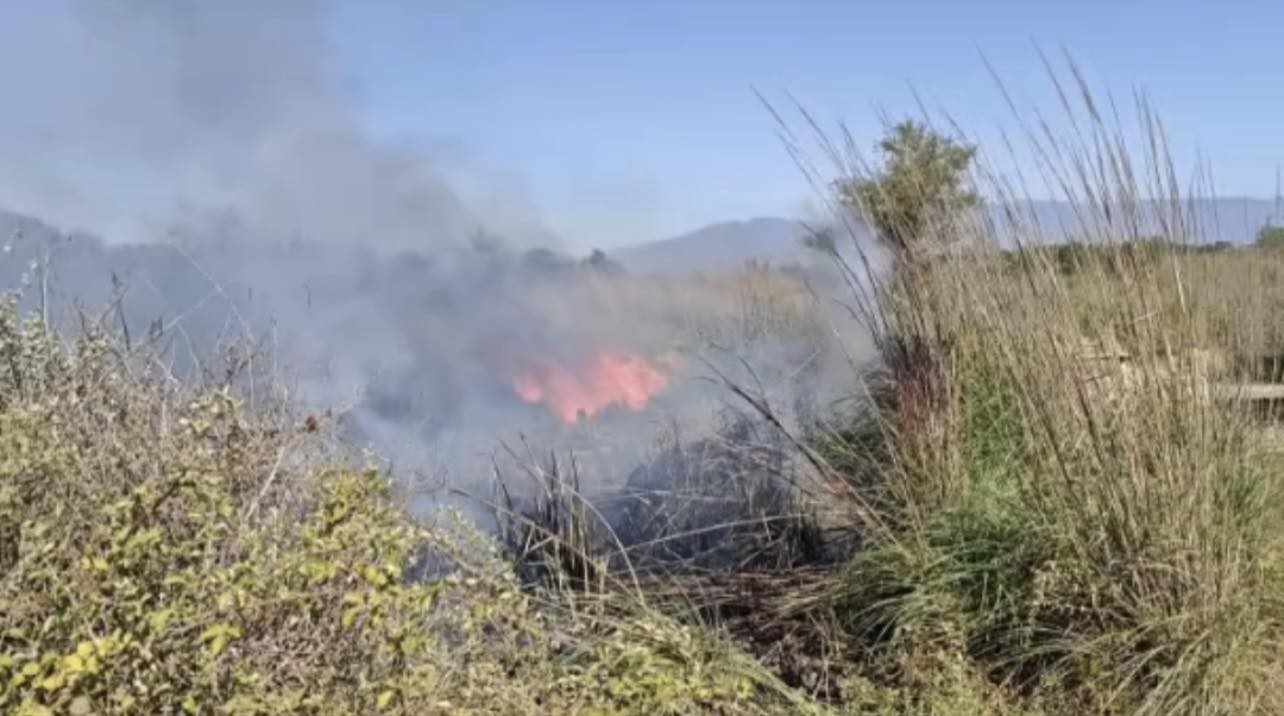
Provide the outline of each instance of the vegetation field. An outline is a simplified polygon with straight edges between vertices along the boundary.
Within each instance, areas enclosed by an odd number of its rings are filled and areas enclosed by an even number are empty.
[[[898,124],[872,161],[856,161],[834,143],[835,209],[865,215],[884,242],[868,264],[838,250],[843,232],[814,237],[852,281],[848,308],[873,330],[882,363],[863,380],[870,410],[842,423],[818,423],[783,437],[800,458],[779,469],[796,514],[763,547],[788,544],[789,557],[739,566],[647,569],[587,536],[592,512],[551,466],[534,466],[549,487],[535,508],[509,514],[498,538],[460,519],[411,520],[388,479],[290,404],[246,410],[233,385],[180,385],[100,331],[69,343],[7,305],[0,309],[0,709],[14,714],[175,713],[634,714],[1243,715],[1284,713],[1284,556],[1280,454],[1269,408],[1250,401],[1242,385],[1284,382],[1284,255],[1273,246],[1204,248],[1162,154],[1162,129],[1149,120],[1137,150],[1084,99],[1074,144],[1030,132],[1075,213],[1074,245],[1057,247],[1011,186],[990,178],[979,150],[923,124]],[[794,314],[763,299],[773,281],[755,266],[743,283],[765,326]]]

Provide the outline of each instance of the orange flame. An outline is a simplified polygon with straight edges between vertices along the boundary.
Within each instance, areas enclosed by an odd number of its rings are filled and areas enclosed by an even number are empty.
[[[512,386],[518,398],[530,404],[544,403],[559,419],[568,424],[574,424],[582,418],[591,417],[610,405],[619,405],[636,412],[644,409],[652,398],[666,387],[667,379],[664,373],[639,356],[620,352],[605,351],[597,354],[578,372],[569,370],[561,364],[547,360],[529,362],[512,378]]]

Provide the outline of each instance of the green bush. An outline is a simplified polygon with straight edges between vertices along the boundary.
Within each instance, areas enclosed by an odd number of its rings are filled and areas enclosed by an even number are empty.
[[[976,154],[976,147],[945,135],[918,121],[906,120],[889,127],[877,147],[882,165],[865,176],[838,181],[836,187],[839,200],[868,220],[880,239],[899,257],[908,257],[918,243],[951,217],[979,205],[981,197],[968,186],[968,174]]]
[[[1277,250],[1284,249],[1284,227],[1281,227],[1268,225],[1263,227],[1258,233],[1256,237],[1256,245],[1260,248],[1271,250]]]
[[[445,515],[431,530],[407,519],[388,480],[375,472],[329,467],[312,426],[296,428],[245,411],[225,388],[188,396],[119,358],[107,338],[92,335],[68,349],[33,323],[19,325],[11,302],[0,310],[0,709],[16,714],[545,713],[766,713],[811,708],[713,635],[644,611],[625,612],[628,603],[605,601],[586,611],[557,607],[558,595],[524,591],[492,539]],[[428,578],[427,559],[447,574]]]

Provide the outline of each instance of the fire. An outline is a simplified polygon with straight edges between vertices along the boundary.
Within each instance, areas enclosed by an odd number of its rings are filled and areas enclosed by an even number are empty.
[[[576,371],[552,360],[527,361],[512,379],[513,390],[520,399],[531,404],[544,403],[563,423],[574,424],[584,417],[591,417],[611,405],[617,405],[636,412],[645,409],[652,398],[667,386],[666,373],[639,356],[623,352],[605,351],[595,355]]]

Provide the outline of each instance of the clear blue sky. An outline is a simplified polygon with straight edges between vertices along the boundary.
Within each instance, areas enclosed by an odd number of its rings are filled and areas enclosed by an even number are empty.
[[[681,231],[708,221],[766,214],[797,214],[810,194],[773,135],[773,122],[754,97],[753,86],[775,99],[790,91],[826,120],[844,119],[872,141],[878,132],[877,108],[896,114],[915,111],[910,85],[933,106],[946,109],[972,132],[1011,122],[980,56],[986,54],[1018,97],[1047,106],[1049,89],[1033,45],[1056,52],[1064,44],[1095,80],[1126,96],[1137,85],[1149,91],[1183,157],[1198,149],[1211,160],[1219,194],[1271,194],[1275,164],[1284,159],[1284,77],[1281,72],[1284,2],[999,1],[785,2],[703,0],[645,2],[348,0],[334,18],[346,73],[359,78],[370,120],[382,133],[427,133],[511,173],[534,195],[549,223],[575,242],[611,244]]]
[[[1049,86],[1040,68],[1035,43],[1055,53],[1064,44],[1095,80],[1126,96],[1138,85],[1150,93],[1183,157],[1197,149],[1210,158],[1219,194],[1271,195],[1276,164],[1284,159],[1284,80],[1280,41],[1284,33],[1284,2],[1078,0],[1074,2],[1002,1],[783,2],[707,0],[641,2],[348,0],[335,15],[345,72],[360,79],[370,121],[383,133],[427,133],[512,173],[536,198],[549,223],[577,243],[611,244],[681,231],[712,220],[798,212],[810,194],[774,137],[772,120],[756,101],[751,87],[779,99],[788,90],[827,120],[843,119],[872,141],[878,132],[877,107],[894,114],[914,111],[911,84],[932,106],[946,109],[971,131],[1011,120],[980,57],[983,51],[1018,97],[1047,106]]]

